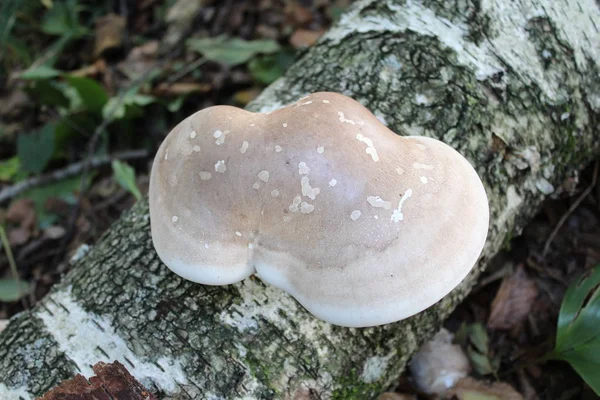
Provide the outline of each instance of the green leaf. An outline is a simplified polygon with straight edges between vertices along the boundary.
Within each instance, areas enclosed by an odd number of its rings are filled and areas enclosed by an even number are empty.
[[[125,162],[123,162],[116,160],[112,160],[112,167],[115,179],[121,187],[130,192],[138,201],[142,199],[142,196],[140,191],[136,184],[135,177],[135,170]]]
[[[27,91],[31,98],[35,99],[36,104],[45,105],[56,107],[65,107],[69,106],[69,100],[66,96],[63,88],[60,83],[50,80],[37,80],[34,84],[27,88]]]
[[[81,99],[83,106],[89,111],[96,113],[101,113],[104,106],[108,101],[108,96],[104,88],[97,82],[95,80],[83,77],[67,76],[66,79],[69,84],[76,90]]]
[[[473,367],[479,375],[486,375],[491,374],[495,372],[493,365],[487,354],[482,354],[473,349],[472,347],[467,348],[467,353]]]
[[[20,64],[25,65],[29,65],[33,62],[31,53],[32,49],[30,49],[25,41],[19,38],[12,36],[8,36],[3,44],[7,47],[6,48],[5,58],[9,58],[9,53],[11,58],[13,58],[17,61],[20,61]],[[2,51],[2,42],[0,38],[0,55]]]
[[[22,5],[21,1],[17,0],[5,0],[0,3],[0,59],[4,58],[3,55],[4,51],[4,47],[7,43],[10,36],[10,34],[15,22],[17,13]]]
[[[127,104],[133,104],[138,105],[143,107],[152,103],[156,100],[155,97],[147,95],[137,94],[127,99]]]
[[[18,300],[26,295],[31,291],[31,287],[29,283],[25,281],[18,279],[19,280],[11,279],[0,279],[0,302],[13,302]]]
[[[36,67],[30,68],[21,73],[20,78],[27,80],[41,80],[50,79],[61,75],[62,72],[51,67],[46,65],[41,65]]]
[[[81,177],[74,177],[76,178],[67,179],[29,190],[21,194],[18,198],[27,198],[33,200],[38,220],[38,226],[42,229],[54,223],[59,218],[55,215],[46,211],[45,206],[48,199],[53,198],[60,199],[72,205],[77,202],[77,198],[75,194],[80,188]],[[86,187],[91,180],[93,174],[88,174],[86,181]]]
[[[460,328],[455,337],[456,341],[466,348],[468,357],[474,369],[481,375],[495,374],[499,366],[499,359],[494,359],[490,353],[489,344],[489,340],[486,329],[483,324],[479,323],[469,324],[463,323]]]
[[[13,179],[18,173],[20,169],[21,163],[18,157],[16,156],[4,161],[0,161],[0,181],[12,181]]]
[[[125,117],[126,111],[126,105],[124,101],[126,99],[120,99],[117,97],[111,97],[108,101],[103,108],[102,113],[104,119],[111,120],[121,119]]]
[[[56,2],[53,7],[46,12],[42,20],[41,29],[44,33],[52,35],[69,35],[75,37],[81,36],[87,32],[86,28],[79,24],[79,19],[78,15],[80,10],[76,0],[68,0],[66,1]]]
[[[283,75],[289,66],[293,63],[294,57],[294,52],[290,51],[283,51],[273,55],[259,56],[250,61],[248,65],[249,70],[254,79],[264,84],[270,84]]]
[[[55,148],[52,159],[68,158],[68,150],[70,145],[77,145],[83,143],[89,139],[99,123],[99,115],[86,112],[80,112],[63,116],[56,124],[54,138]]]
[[[156,98],[148,95],[138,94],[139,87],[136,87],[127,91],[123,96],[117,96],[110,98],[103,108],[102,111],[103,118],[113,120],[125,119],[129,117],[129,108],[134,109],[138,106],[143,107],[156,101]]]
[[[345,11],[346,7],[342,7],[337,5],[333,5],[330,9],[332,20],[335,21],[339,20],[339,19],[343,13]]]
[[[469,339],[474,346],[480,353],[487,354],[489,350],[489,342],[487,332],[484,326],[480,323],[476,323],[470,326]]]
[[[248,65],[249,70],[253,78],[261,83],[268,85],[283,75],[284,69],[276,63],[274,57],[268,56],[263,57],[258,57],[250,61]]]
[[[71,34],[66,34],[61,36],[45,49],[46,65],[54,65],[57,61],[63,51],[75,37]]]
[[[594,390],[596,394],[600,396],[600,345],[600,264],[579,279],[576,283],[570,286],[564,297],[559,314],[555,349],[546,358],[560,359],[570,363],[588,385]]]
[[[267,39],[247,41],[237,38],[226,38],[220,35],[220,37],[197,39],[188,39],[187,46],[191,49],[200,53],[208,60],[221,63],[230,66],[238,65],[246,62],[258,54],[271,54],[277,52],[280,48],[276,41]]]
[[[67,5],[61,2],[59,2],[46,12],[42,20],[41,29],[44,33],[54,35],[61,35],[69,32],[72,28],[72,23]]]
[[[55,123],[48,123],[39,130],[30,134],[20,134],[17,139],[17,154],[21,162],[23,170],[34,173],[38,173],[42,172],[51,158],[54,151],[54,143]]]
[[[167,108],[170,112],[174,113],[180,110],[183,105],[185,100],[185,96],[181,95],[183,96],[179,96],[172,100],[167,102],[166,106]]]

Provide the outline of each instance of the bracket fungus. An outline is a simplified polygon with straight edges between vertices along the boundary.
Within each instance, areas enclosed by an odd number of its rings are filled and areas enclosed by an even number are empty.
[[[343,95],[325,92],[312,94],[291,105],[267,114],[254,113],[228,106],[215,106],[200,111],[187,118],[172,130],[159,149],[152,168],[149,191],[152,238],[159,257],[174,272],[186,279],[208,285],[226,285],[241,281],[253,274],[289,293],[314,315],[333,324],[350,327],[376,326],[400,320],[420,312],[441,299],[462,281],[477,261],[486,239],[489,215],[486,193],[478,175],[466,159],[448,145],[432,138],[396,135],[359,103]]]

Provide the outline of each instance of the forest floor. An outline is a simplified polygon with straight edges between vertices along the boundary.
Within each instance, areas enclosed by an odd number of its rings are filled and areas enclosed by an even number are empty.
[[[0,238],[0,332],[10,316],[32,307],[69,268],[69,260],[82,244],[92,245],[119,216],[147,192],[149,168],[158,145],[173,125],[198,109],[221,103],[244,107],[316,41],[349,4],[351,0],[178,0],[148,0],[97,2],[82,0],[5,1],[0,2]],[[566,399],[595,398],[593,392],[566,362],[539,362],[539,358],[552,348],[556,334],[558,314],[565,291],[579,276],[600,263],[600,182],[597,163],[562,184],[571,197],[547,200],[541,213],[498,256],[472,293],[445,324],[471,364],[470,379],[460,383],[480,398]],[[436,398],[421,392],[409,371],[399,379],[395,392],[381,396],[387,399]],[[448,395],[467,399],[464,391]]]

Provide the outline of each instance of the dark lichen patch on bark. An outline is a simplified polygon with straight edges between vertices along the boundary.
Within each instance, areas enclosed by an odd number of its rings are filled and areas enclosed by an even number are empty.
[[[0,336],[0,383],[4,384],[9,388],[25,388],[34,395],[40,395],[63,380],[68,378],[77,372],[76,366],[61,353],[55,340],[44,331],[43,324],[40,320],[32,316],[33,310],[21,314],[14,318]]]
[[[496,35],[490,22],[491,17],[482,10],[481,0],[458,0],[454,1],[426,0],[422,2],[424,7],[433,11],[436,15],[445,19],[454,24],[466,27],[468,31],[465,36],[467,40],[477,44]]]

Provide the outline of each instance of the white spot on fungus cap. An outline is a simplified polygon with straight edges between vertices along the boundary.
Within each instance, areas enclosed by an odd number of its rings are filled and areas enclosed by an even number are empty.
[[[462,281],[476,262],[485,242],[488,226],[489,212],[485,190],[476,172],[460,154],[442,142],[426,137],[401,137],[393,133],[365,108],[350,98],[334,93],[311,94],[311,102],[331,104],[315,113],[313,107],[287,107],[268,114],[256,114],[227,106],[210,107],[194,114],[173,129],[159,149],[152,168],[149,196],[153,243],[161,259],[171,270],[187,279],[208,285],[223,285],[238,282],[254,274],[264,281],[288,292],[317,317],[334,324],[352,327],[372,326],[393,322],[418,313],[441,299]],[[197,133],[193,141],[202,151],[190,151],[190,125]],[[215,131],[228,132],[227,139],[216,143]],[[287,150],[283,153],[272,152],[277,142]],[[264,184],[269,190],[253,190],[254,183]],[[320,147],[332,149],[322,153],[314,151]],[[249,232],[241,237],[231,232]],[[250,141],[253,150],[246,153]]]

